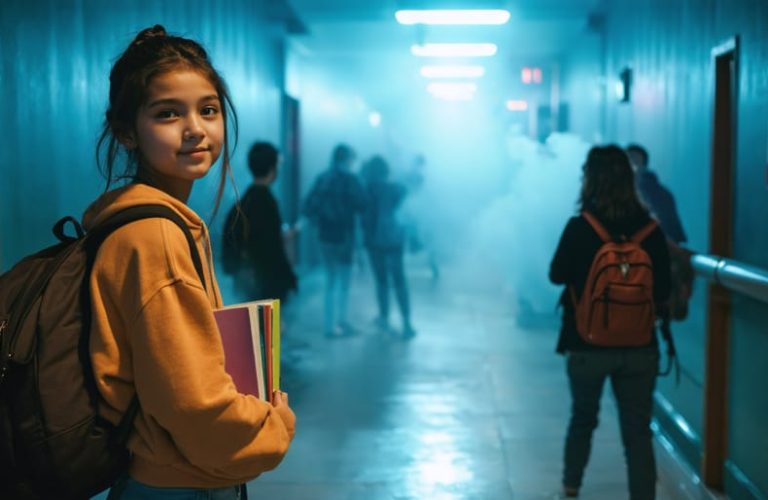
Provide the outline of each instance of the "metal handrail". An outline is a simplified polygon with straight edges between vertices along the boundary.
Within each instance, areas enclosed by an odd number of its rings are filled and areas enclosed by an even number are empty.
[[[691,264],[698,275],[723,286],[730,290],[740,293],[768,304],[768,271],[752,266],[714,255],[692,255]]]

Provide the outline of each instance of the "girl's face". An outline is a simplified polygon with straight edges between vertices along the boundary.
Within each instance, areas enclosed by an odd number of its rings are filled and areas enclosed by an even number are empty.
[[[161,74],[152,79],[147,90],[147,99],[138,110],[135,131],[126,142],[127,147],[138,149],[141,173],[156,186],[184,200],[188,197],[193,181],[205,176],[220,154],[225,136],[222,104],[215,88],[208,79],[196,71],[184,69]]]

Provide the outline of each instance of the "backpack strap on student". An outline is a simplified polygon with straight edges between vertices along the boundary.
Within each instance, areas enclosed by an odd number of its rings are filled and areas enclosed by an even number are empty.
[[[584,219],[589,223],[600,238],[604,242],[608,242],[613,241],[613,237],[610,234],[594,215],[589,212],[585,210],[581,214]]]
[[[660,330],[667,346],[667,367],[663,370],[658,371],[660,376],[665,376],[671,373],[671,372],[674,367],[676,385],[679,386],[680,380],[680,364],[678,359],[670,325],[670,317],[668,311],[661,314],[661,321]]]
[[[613,241],[613,239],[610,234],[594,215],[584,209],[581,214],[583,218],[587,221],[603,242],[606,243]],[[570,286],[568,287],[574,308],[578,306],[578,298],[574,286]]]
[[[639,244],[649,236],[654,231],[658,224],[658,223],[654,218],[651,221],[633,235],[631,239],[633,242]]]
[[[125,209],[110,217],[87,233],[88,263],[87,275],[89,275],[99,247],[110,234],[121,227],[136,221],[151,218],[163,218],[174,222],[183,232],[187,241],[195,268],[204,288],[206,281],[201,258],[193,237],[186,223],[175,211],[164,205],[140,205]],[[135,394],[116,428],[113,437],[117,444],[126,445],[132,428],[134,420],[139,410],[139,397]],[[85,366],[86,380],[92,380],[92,369],[89,350],[90,327],[86,327],[83,336],[81,358]]]

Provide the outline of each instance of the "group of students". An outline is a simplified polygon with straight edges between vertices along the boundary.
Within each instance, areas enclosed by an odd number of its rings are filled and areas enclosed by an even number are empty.
[[[167,206],[185,222],[203,259],[201,273],[195,268],[184,232],[175,223],[157,217],[122,226],[101,244],[89,280],[92,316],[89,350],[103,418],[116,425],[136,394],[139,407],[127,445],[131,453],[130,467],[109,492],[109,499],[195,498],[240,499],[247,494],[243,484],[279,464],[294,437],[296,420],[285,393],[276,392],[270,403],[239,393],[224,369],[224,354],[213,311],[223,305],[212,264],[210,237],[205,222],[186,205],[194,182],[206,175],[221,158],[218,204],[229,174],[229,137],[235,132],[232,107],[225,83],[198,42],[169,34],[159,25],[141,31],[112,66],[106,123],[98,147],[106,149],[107,191],[89,207],[84,217],[85,228],[94,228],[120,210],[150,204]],[[657,343],[651,331],[642,345],[605,347],[589,343],[577,326],[577,304],[571,297],[583,296],[594,256],[605,242],[595,227],[600,226],[614,239],[625,242],[643,227],[651,227],[639,244],[652,262],[652,302],[661,311],[670,291],[667,239],[637,195],[635,177],[627,153],[616,146],[594,147],[586,158],[580,201],[581,215],[568,221],[551,265],[550,280],[565,285],[563,323],[557,350],[568,353],[568,373],[573,403],[565,451],[564,493],[576,497],[589,455],[604,380],[610,378],[617,399],[632,499],[653,499],[656,475],[649,423],[659,356]],[[404,236],[394,215],[405,195],[403,187],[389,180],[389,168],[384,158],[374,157],[362,167],[361,180],[351,172],[356,153],[343,143],[334,149],[331,164],[316,180],[302,210],[317,225],[327,276],[325,329],[329,335],[344,334],[348,285],[357,217],[362,219],[364,239],[376,278],[380,325],[388,325],[388,280],[393,279],[403,318],[403,334],[414,335],[402,263]],[[278,152],[271,146],[259,143],[250,151],[249,162],[258,181],[242,199],[243,211],[263,214],[276,211],[274,199],[265,192],[274,178]],[[282,296],[297,283],[286,260],[279,269],[261,269],[260,293]],[[281,230],[274,218],[250,217],[252,223],[267,222],[275,245]],[[257,252],[278,252],[267,244],[251,246],[252,259],[265,258]],[[126,171],[117,173],[117,159],[125,155]],[[113,180],[130,179],[124,186],[109,190]]]
[[[324,319],[324,332],[327,337],[347,337],[356,332],[347,319],[348,295],[354,258],[361,243],[365,248],[374,277],[378,314],[373,323],[381,330],[391,331],[389,320],[389,299],[393,288],[403,322],[402,337],[409,338],[415,335],[410,319],[410,301],[403,263],[406,229],[398,214],[407,193],[405,186],[390,179],[390,167],[383,157],[375,155],[362,165],[359,176],[352,172],[357,157],[351,146],[340,144],[334,148],[328,169],[318,176],[304,202],[303,213],[314,225],[319,242],[326,279]],[[235,276],[235,287],[246,300],[276,298],[285,301],[291,291],[297,290],[298,280],[285,251],[285,240],[296,236],[299,224],[285,232],[276,200],[269,187],[277,177],[280,155],[274,145],[264,142],[256,142],[248,153],[248,165],[254,180],[242,198],[230,211],[225,222],[222,248],[224,271]],[[358,236],[358,226],[362,231],[362,241]]]
[[[407,339],[415,335],[411,320],[410,299],[403,264],[405,241],[405,228],[397,214],[407,194],[404,185],[390,180],[390,166],[382,156],[374,156],[362,165],[359,177],[352,172],[356,158],[355,151],[345,143],[334,147],[329,167],[317,177],[304,202],[303,214],[316,225],[326,277],[324,328],[327,337],[342,337],[354,334],[354,328],[348,323],[347,304],[354,254],[358,248],[357,226],[362,228],[362,242],[368,254],[374,277],[378,310],[378,315],[374,321],[379,328],[389,331],[389,303],[390,289],[394,289],[402,319],[402,336]]]

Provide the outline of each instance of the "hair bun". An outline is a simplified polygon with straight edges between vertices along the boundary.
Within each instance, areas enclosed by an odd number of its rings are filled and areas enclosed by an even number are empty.
[[[140,45],[150,40],[160,38],[166,37],[167,33],[164,27],[159,24],[153,26],[145,29],[138,33],[131,45],[136,46]]]

